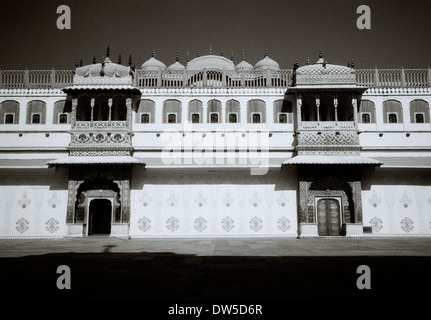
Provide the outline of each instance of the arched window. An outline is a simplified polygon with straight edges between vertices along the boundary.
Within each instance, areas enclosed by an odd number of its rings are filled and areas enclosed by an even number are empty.
[[[369,113],[362,113],[361,120],[362,123],[370,123],[371,117]]]
[[[207,108],[207,114],[208,118],[207,118],[209,123],[218,123],[219,118],[219,114],[221,114],[221,102],[218,100],[213,99],[213,100],[208,101]]]
[[[136,122],[145,123],[154,123],[155,113],[155,102],[151,100],[145,99],[140,100],[140,101],[137,113],[137,114],[141,116],[136,117]],[[144,122],[147,121],[148,119],[148,122]],[[145,114],[146,116],[143,115]]]
[[[169,99],[170,100],[165,100],[163,103],[163,123],[181,123],[181,112],[182,106],[181,108],[181,103],[179,100]]]
[[[402,106],[400,102],[396,100],[388,100],[383,102],[383,106],[384,120],[385,123],[403,123],[402,112]]]
[[[237,120],[237,114],[235,113],[229,113],[229,123],[235,123],[239,122]]]
[[[389,113],[388,116],[388,122],[391,123],[396,123],[398,122],[397,119],[398,118],[396,113]]]
[[[259,113],[252,113],[252,122],[255,123],[261,123],[261,117]]]
[[[141,116],[141,123],[150,123],[150,115],[147,113],[142,113]]]
[[[266,106],[264,101],[255,99],[257,100],[252,100],[248,101],[247,107],[248,107],[247,115],[248,119],[248,123],[265,123],[266,121],[265,115],[266,113]],[[254,116],[255,114],[259,116]]]
[[[410,102],[410,119],[411,123],[429,123],[430,121],[430,113],[429,106],[428,102],[424,101],[424,100],[417,99]]]
[[[34,113],[33,115],[32,113],[32,118],[31,123],[34,124],[40,124],[41,122],[41,115],[38,113]]]
[[[59,115],[59,122],[60,124],[64,124],[68,123],[68,114],[63,113]]]
[[[45,124],[46,114],[46,103],[43,101],[37,100],[33,100],[28,103],[27,108],[27,119],[26,123],[29,124]]]
[[[19,110],[20,112],[19,104],[17,101],[9,100],[8,101],[4,101],[0,103],[0,124],[18,124],[19,118]]]
[[[287,100],[280,100],[282,99],[274,101],[274,123],[292,123],[292,117],[293,111],[292,102]]]
[[[374,123],[376,122],[375,117],[375,104],[371,101],[367,100],[363,100],[359,102],[359,113],[360,117],[359,118],[362,124],[363,123]]]
[[[424,123],[424,114],[422,113],[416,113],[415,116],[415,123]]]
[[[227,117],[229,123],[236,123],[240,121],[239,117],[240,111],[240,105],[239,101],[233,99],[226,102],[226,119]]]
[[[199,123],[200,121],[200,115],[198,113],[194,113],[191,115],[192,123]]]
[[[70,99],[66,99],[68,100],[61,100],[54,103],[54,114],[53,123],[56,124],[64,124],[69,123],[70,119],[71,109],[72,104]]]
[[[218,113],[211,113],[210,116],[210,122],[213,123],[218,123],[219,121],[218,122],[219,118]]]
[[[176,114],[170,113],[168,115],[168,123],[176,123]]]

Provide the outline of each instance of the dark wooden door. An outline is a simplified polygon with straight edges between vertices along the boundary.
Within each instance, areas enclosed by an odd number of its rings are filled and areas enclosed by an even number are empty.
[[[341,226],[340,219],[340,204],[338,200],[334,199],[320,199],[317,203],[318,234],[321,236],[336,235],[340,235]]]

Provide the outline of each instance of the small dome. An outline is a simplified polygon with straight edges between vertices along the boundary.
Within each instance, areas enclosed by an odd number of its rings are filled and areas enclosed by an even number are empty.
[[[186,67],[177,61],[175,63],[171,64],[168,68],[168,70],[184,70],[185,68]]]
[[[270,69],[273,70],[278,70],[280,69],[279,64],[275,61],[273,59],[269,58],[267,50],[266,50],[264,58],[256,63],[254,68],[258,70]]]
[[[194,59],[187,63],[187,70],[200,70],[209,69],[224,70],[222,69],[229,70],[235,70],[235,66],[232,61],[222,56],[214,55],[208,55],[204,56],[201,56]]]
[[[162,62],[158,60],[153,56],[151,58],[142,64],[141,68],[147,70],[145,71],[157,70],[162,69],[163,70],[167,69],[166,65]]]
[[[244,60],[244,56],[243,55],[242,61],[236,65],[236,70],[253,70],[253,66],[249,63]]]

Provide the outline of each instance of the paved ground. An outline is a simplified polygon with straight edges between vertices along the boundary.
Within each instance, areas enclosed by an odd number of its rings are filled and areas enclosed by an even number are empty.
[[[428,291],[431,286],[431,238],[307,239],[284,238],[238,239],[138,239],[124,240],[106,237],[87,237],[78,239],[36,240],[0,240],[0,288],[2,296],[12,299],[55,299],[59,300],[80,299],[126,299],[182,301],[223,301],[232,300],[251,301],[309,299],[429,299]],[[56,284],[60,275],[56,272],[59,265],[67,265],[71,272],[71,290],[59,290]],[[357,281],[362,274],[356,272],[359,265],[367,265],[370,269],[371,289],[358,290]]]

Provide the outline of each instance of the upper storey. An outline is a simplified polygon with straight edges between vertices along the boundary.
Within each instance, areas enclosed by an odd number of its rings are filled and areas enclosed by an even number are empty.
[[[336,85],[355,85],[367,88],[431,88],[431,69],[354,69],[352,64],[346,67],[329,64],[321,56],[316,64],[300,66],[296,64],[293,69],[281,69],[278,62],[269,57],[267,50],[264,57],[254,65],[246,61],[243,54],[241,61],[235,65],[233,60],[220,55],[213,54],[198,56],[184,64],[179,62],[178,54],[175,62],[168,66],[157,58],[155,53],[138,68],[132,67],[131,58],[128,66],[122,65],[120,60],[114,64],[109,58],[109,54],[98,64],[94,59],[92,65],[78,67],[78,63],[75,70],[0,70],[0,88],[10,89],[21,88],[64,88],[73,85],[93,85],[103,79],[103,84],[120,85],[129,85],[141,89],[150,88],[286,88],[293,85],[293,76],[296,71],[296,86],[308,86],[318,83],[324,83]]]

